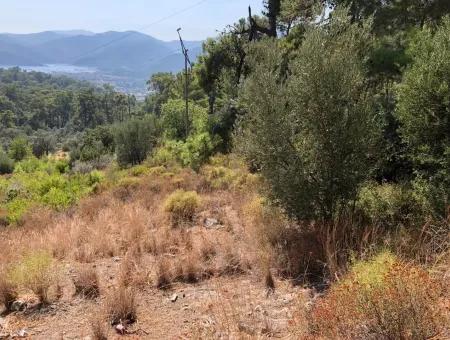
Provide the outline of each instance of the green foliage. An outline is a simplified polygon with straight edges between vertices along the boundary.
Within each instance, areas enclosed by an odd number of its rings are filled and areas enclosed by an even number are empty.
[[[446,17],[435,33],[431,29],[425,28],[417,36],[411,45],[409,52],[413,60],[411,67],[405,72],[404,78],[398,89],[398,103],[396,114],[401,124],[400,129],[401,137],[408,147],[409,155],[419,175],[428,178],[443,194],[439,199],[440,203],[434,208],[443,216],[445,212],[445,202],[448,202],[448,191],[450,187],[450,139],[449,129],[450,107],[450,17]]]
[[[379,185],[375,183],[370,183],[361,188],[358,195],[357,205],[364,215],[368,217],[371,224],[387,228],[394,228],[398,226],[415,227],[421,227],[425,223],[428,211],[427,201],[423,196],[416,192],[412,188],[408,188],[404,185],[386,183]]]
[[[350,272],[354,279],[358,281],[365,289],[370,290],[377,288],[381,286],[386,275],[395,263],[397,260],[395,256],[391,252],[387,251],[383,251],[367,261],[356,261],[352,264]]]
[[[114,153],[115,145],[114,136],[113,132],[111,128],[107,126],[99,126],[94,129],[87,130],[83,135],[82,139],[78,144],[71,152],[70,156],[72,164],[75,160],[79,160],[83,162],[95,161],[99,161],[102,156]]]
[[[195,191],[191,191],[177,190],[169,196],[166,200],[164,204],[164,208],[166,212],[170,213],[171,218],[174,225],[178,225],[179,223],[192,221],[194,216],[201,204],[201,200],[199,196]]]
[[[182,100],[170,100],[162,106],[162,126],[166,138],[176,140],[186,140],[186,136],[195,133],[205,132],[208,128],[208,117],[207,110],[200,106],[192,102],[189,103],[189,116],[186,118],[185,102]]]
[[[27,139],[22,137],[16,137],[12,142],[9,148],[9,157],[10,157],[16,161],[20,161],[31,155],[31,148],[29,144]]]
[[[156,144],[160,135],[160,130],[158,122],[154,116],[148,116],[143,119],[133,119],[122,124],[116,127],[115,137],[117,160],[122,167],[129,165],[136,165],[142,163],[152,151]]]
[[[201,168],[201,173],[210,187],[216,190],[240,190],[256,186],[259,181],[258,175],[249,173],[244,163],[232,156],[217,155],[210,158],[210,162]]]
[[[4,151],[0,149],[0,175],[7,174],[11,174],[14,170],[14,162]]]
[[[213,153],[216,147],[219,143],[219,139],[213,140],[210,134],[206,132],[196,134],[189,137],[186,142],[182,146],[180,152],[180,157],[181,161],[184,166],[188,166],[197,171],[198,171],[203,164],[206,163],[209,158]]]
[[[97,185],[104,180],[104,176],[100,172],[96,171],[86,174],[67,174],[66,172],[68,165],[66,161],[40,160],[34,158],[30,158],[17,163],[14,173],[11,177],[0,181],[0,210],[5,209],[7,221],[12,224],[20,222],[23,216],[28,210],[34,206],[41,205],[47,206],[59,210],[64,209],[75,203],[81,198],[87,195],[96,189]]]
[[[159,117],[161,114],[161,109],[162,105],[168,101],[172,94],[173,87],[176,80],[175,76],[171,73],[157,73],[152,75],[151,79],[147,83],[150,90],[154,91],[154,95],[147,97],[146,100],[147,112],[153,113]]]
[[[379,132],[372,100],[365,81],[363,52],[369,40],[369,27],[351,24],[345,11],[336,10],[329,25],[311,28],[306,32],[304,41],[293,60],[289,76],[283,80],[281,69],[282,57],[278,44],[270,41],[260,43],[252,53],[251,65],[253,72],[246,81],[243,98],[243,102],[248,111],[241,122],[238,137],[238,149],[250,163],[258,167],[271,186],[275,200],[283,205],[290,214],[301,220],[311,218],[330,219],[342,205],[356,197],[358,187],[370,174],[375,167],[371,159]]]
[[[32,149],[33,155],[39,158],[45,155],[49,155],[50,153],[55,151],[56,142],[55,138],[52,133],[48,133],[44,131],[39,131],[33,139],[32,145]]]

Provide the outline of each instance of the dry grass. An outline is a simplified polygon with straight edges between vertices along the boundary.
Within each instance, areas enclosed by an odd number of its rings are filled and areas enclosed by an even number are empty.
[[[132,289],[120,286],[109,293],[106,298],[105,303],[105,311],[108,319],[111,325],[116,325],[120,323],[128,324],[132,324],[137,321],[137,307],[136,302],[135,295]]]
[[[39,299],[41,303],[45,305],[51,303],[53,299],[58,297],[59,282],[59,271],[48,252],[44,251],[36,251],[24,255],[20,261],[11,266],[7,273],[7,277],[10,282],[20,288],[32,291]],[[52,292],[55,293],[53,297]]]
[[[91,267],[84,267],[78,271],[78,273],[74,279],[74,282],[76,293],[77,294],[89,299],[94,299],[100,296],[100,287],[98,275],[95,269]]]
[[[212,314],[211,320],[197,329],[198,338],[248,338],[276,336],[289,328],[291,339],[343,334],[328,333],[326,324],[317,326],[324,331],[312,335],[307,333],[308,313],[304,309],[305,300],[300,301],[297,315],[280,317],[275,314],[285,309],[284,305],[275,304],[277,294],[290,282],[305,283],[323,280],[324,272],[337,273],[336,277],[342,279],[342,269],[351,248],[360,254],[368,253],[373,240],[380,236],[375,228],[355,230],[351,220],[345,218],[326,228],[313,225],[300,225],[289,220],[281,209],[269,205],[256,192],[255,178],[221,169],[227,165],[213,164],[207,178],[186,170],[177,170],[168,175],[164,169],[139,173],[139,177],[121,182],[118,188],[107,190],[80,202],[79,206],[62,213],[32,213],[25,219],[22,227],[0,231],[0,261],[16,273],[13,281],[0,280],[0,303],[8,304],[17,290],[33,290],[44,303],[50,301],[50,289],[56,284],[54,275],[43,275],[63,263],[75,268],[82,268],[75,279],[77,293],[90,298],[98,297],[100,284],[106,290],[111,290],[105,297],[105,320],[93,321],[92,330],[95,339],[105,339],[105,321],[130,323],[136,320],[136,303],[134,292],[145,292],[150,285],[163,289],[177,288],[186,284],[195,285],[188,289],[196,289],[212,282],[237,282],[235,287],[213,287],[220,295],[210,297],[210,305],[204,314]],[[433,299],[426,301],[428,290],[418,290],[410,283],[416,281],[434,288],[436,276],[443,282],[449,278],[448,267],[450,256],[446,260],[443,255],[448,247],[448,231],[442,225],[438,234],[434,234],[432,225],[424,227],[423,238],[401,239],[422,251],[419,260],[434,264],[435,273],[424,281],[424,275],[410,272],[402,267],[396,271],[397,281],[389,281],[388,288],[380,293],[377,309],[390,303],[384,295],[399,302],[383,319],[382,328],[393,319],[407,319],[402,314],[409,313],[408,304],[422,302],[416,306],[427,319],[430,314],[424,307],[424,300],[430,305],[439,304]],[[339,327],[349,330],[356,326],[356,320],[365,325],[368,319],[345,314],[356,311],[348,308],[339,314],[324,315],[322,319],[338,325],[339,321],[332,317],[345,316],[350,323]],[[49,266],[26,264],[29,249],[43,250]],[[319,310],[333,299],[333,287],[331,293],[319,301],[314,313],[320,315]],[[174,193],[197,193],[194,200],[171,196]],[[391,287],[405,289],[410,293],[400,296],[392,295],[395,290]],[[347,287],[348,296],[357,295],[360,286]],[[333,303],[343,307],[348,303],[336,297]],[[203,223],[208,219],[216,220],[216,225],[207,226]],[[251,282],[242,283],[242,278],[251,278]],[[41,269],[22,271],[24,267]],[[441,299],[449,295],[443,289]],[[409,283],[401,287],[401,279]],[[185,228],[173,228],[182,224]],[[152,294],[168,294],[153,291]],[[258,294],[252,290],[256,285]],[[82,301],[88,305],[95,302]]]
[[[201,339],[218,339],[222,338],[235,339],[293,338],[304,339],[307,334],[306,324],[296,325],[295,336],[292,330],[291,313],[294,307],[306,303],[305,294],[290,294],[288,302],[283,302],[282,298],[267,297],[263,284],[238,280],[232,281],[223,281],[213,280],[209,285],[211,289],[209,297],[204,303],[204,309],[200,321],[194,325],[192,338]],[[281,284],[281,289],[285,292],[289,285]],[[300,330],[300,326],[305,327]]]
[[[17,293],[17,289],[12,283],[7,280],[5,276],[6,276],[4,272],[0,272],[0,305],[4,305],[5,308],[7,312],[11,310],[12,305],[14,301],[16,301],[18,295]]]
[[[92,338],[94,340],[108,340],[108,335],[105,323],[105,321],[101,315],[101,313],[99,313],[92,316],[92,319],[90,324],[91,328]]]
[[[169,288],[172,281],[171,267],[170,266],[169,262],[166,258],[162,257],[160,257],[157,264],[156,274],[155,285],[158,289],[165,289]]]

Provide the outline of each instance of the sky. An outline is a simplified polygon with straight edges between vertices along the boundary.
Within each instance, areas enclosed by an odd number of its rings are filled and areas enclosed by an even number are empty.
[[[247,6],[251,5],[255,14],[260,12],[262,8],[262,0],[0,0],[0,32],[17,33],[30,33],[51,30],[64,30],[81,29],[95,32],[136,30],[151,35],[156,38],[167,41],[177,39],[176,28],[181,27],[184,40],[200,40],[217,35],[217,31],[222,29],[248,14]]]

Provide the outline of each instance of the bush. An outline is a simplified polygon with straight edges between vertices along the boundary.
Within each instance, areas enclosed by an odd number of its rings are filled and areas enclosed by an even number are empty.
[[[174,225],[178,225],[179,223],[192,221],[195,214],[200,206],[201,200],[199,196],[195,191],[191,191],[177,190],[169,196],[166,200],[164,204],[164,208],[166,212],[170,213],[171,218]]]
[[[56,140],[52,133],[50,133],[43,131],[39,131],[37,135],[33,138],[32,145],[32,149],[33,155],[39,158],[45,155],[49,155],[50,153],[55,151]]]
[[[250,174],[243,161],[232,156],[222,156],[214,156],[210,159],[209,163],[203,166],[201,170],[201,173],[208,185],[213,189],[225,190],[230,189],[235,190],[239,190],[258,187],[260,183],[260,178],[258,174]]]
[[[100,126],[96,128],[91,130],[87,130],[84,134],[81,140],[72,150],[70,156],[72,163],[78,160],[84,162],[99,161],[103,156],[113,154],[115,147],[114,135],[111,128],[106,126]]]
[[[151,116],[141,120],[137,119],[133,119],[117,126],[115,136],[117,159],[118,163],[123,167],[130,165],[136,165],[142,163],[153,149],[157,142],[160,133],[158,125],[155,117]]]
[[[400,123],[400,132],[402,139],[408,147],[409,157],[413,162],[416,172],[438,189],[434,190],[435,212],[446,219],[450,182],[450,150],[449,129],[450,67],[450,17],[448,16],[442,20],[442,24],[436,29],[429,27],[422,30],[410,44],[409,53],[413,60],[411,67],[405,71],[402,83],[398,87],[398,102],[396,115]]]
[[[198,171],[203,164],[207,162],[209,158],[213,153],[216,147],[220,142],[219,140],[215,139],[207,132],[205,132],[189,136],[185,143],[183,143],[181,148],[180,155],[180,159],[183,166],[188,166],[197,171]]]
[[[431,277],[427,272],[419,267],[402,262],[389,252],[383,252],[370,260],[355,263],[347,277],[339,283],[335,284],[323,299],[319,301],[312,314],[314,330],[320,335],[332,338],[413,339],[424,339],[433,337],[440,333],[442,329],[446,325],[445,314],[440,303],[440,298],[443,291],[442,285]]]
[[[396,184],[386,184],[378,185],[375,183],[369,183],[360,189],[358,197],[357,206],[368,219],[370,224],[386,228],[393,229],[399,226],[414,227],[421,227],[426,219],[427,208],[424,201],[410,188]]]
[[[138,177],[149,174],[150,172],[150,168],[146,166],[142,165],[138,165],[140,166],[136,166],[130,169],[130,174],[135,177]]]
[[[165,137],[170,140],[185,140],[191,134],[197,132],[204,132],[208,122],[208,114],[206,109],[194,103],[190,103],[189,110],[189,115],[186,122],[186,117],[185,104],[184,100],[176,99],[178,100],[170,100],[162,106],[162,126],[164,130]],[[188,126],[185,126],[187,122]]]
[[[50,296],[49,294],[51,286],[55,283],[56,274],[51,255],[45,251],[35,251],[37,252],[32,252],[24,256],[21,261],[12,267],[8,273],[8,278],[13,284],[26,289],[29,289],[39,297],[41,303],[46,304],[50,303]]]
[[[31,155],[31,148],[26,138],[20,137],[16,137],[12,142],[9,148],[9,156],[16,161],[20,161]]]
[[[7,154],[0,150],[0,175],[7,174],[11,174],[14,170],[14,161],[10,158],[9,158]]]

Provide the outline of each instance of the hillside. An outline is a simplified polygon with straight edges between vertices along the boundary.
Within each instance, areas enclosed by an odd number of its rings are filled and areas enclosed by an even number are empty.
[[[146,78],[157,71],[179,71],[184,65],[184,60],[181,55],[176,58],[172,56],[179,53],[179,43],[161,41],[145,34],[133,31],[123,32],[108,32],[96,34],[90,32],[78,31],[56,32],[50,31],[31,34],[0,34],[0,65],[17,66],[34,66],[44,64],[66,64],[93,67],[103,72],[125,74]],[[195,60],[201,51],[201,42],[186,42],[191,50],[192,59]]]
[[[369,2],[354,1],[349,9],[346,0],[327,1],[266,0],[263,12],[226,27],[216,38],[205,41],[202,53],[189,74],[162,72],[151,75],[142,101],[109,85],[97,86],[63,77],[12,68],[0,72],[0,340],[22,338],[43,340],[184,339],[420,340],[450,340],[450,1],[431,1],[413,5],[408,0]],[[46,32],[22,40],[20,47],[52,52],[55,58],[74,58],[79,65],[94,64],[103,59],[104,70],[114,68],[121,78],[133,73],[132,62],[143,69],[145,58],[132,52],[144,44],[156,70],[163,67],[177,41],[164,43],[136,32],[92,34],[72,31],[62,38]],[[2,38],[11,45],[11,37]]]

